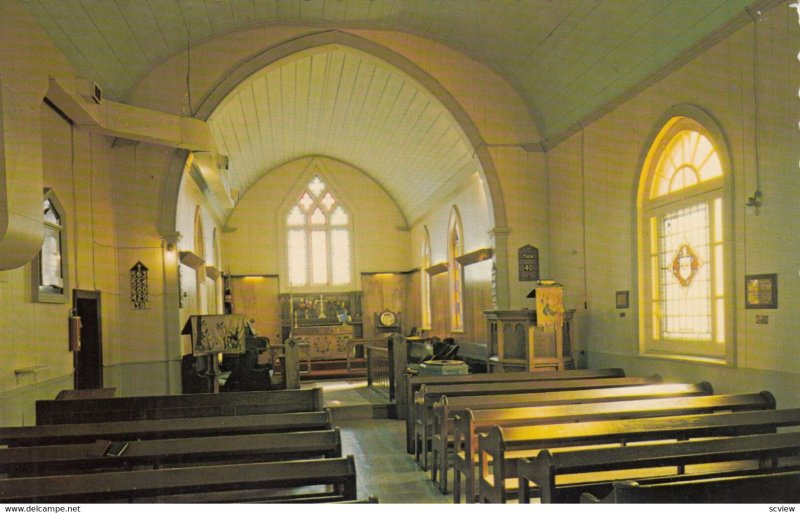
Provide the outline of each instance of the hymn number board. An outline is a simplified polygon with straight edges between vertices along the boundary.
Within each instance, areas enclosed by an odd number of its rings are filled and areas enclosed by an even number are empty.
[[[537,248],[531,245],[526,245],[518,249],[518,259],[519,281],[535,281],[539,280],[540,267],[539,266],[539,253]]]

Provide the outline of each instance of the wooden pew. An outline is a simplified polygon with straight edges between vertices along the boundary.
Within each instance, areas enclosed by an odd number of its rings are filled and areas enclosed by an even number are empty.
[[[692,440],[655,444],[557,452],[544,449],[534,459],[524,459],[519,462],[520,502],[530,502],[532,482],[538,486],[542,503],[578,502],[581,493],[587,492],[596,495],[609,492],[613,481],[624,479],[644,480],[652,476],[655,482],[676,482],[703,477],[725,477],[729,471],[734,475],[744,472],[757,473],[769,469],[776,471],[781,470],[781,459],[800,456],[800,432],[746,435],[707,440]],[[698,468],[686,468],[693,465],[702,466]],[[798,470],[795,466],[785,470]]]
[[[600,500],[590,493],[583,493],[580,498],[580,503],[730,503],[734,504],[751,503],[800,503],[800,471],[779,471],[746,475],[678,480],[656,483],[641,483],[634,481],[614,481],[612,493]]]
[[[571,391],[548,392],[491,396],[472,396],[452,397],[442,396],[433,406],[432,451],[431,479],[438,484],[441,492],[447,494],[448,448],[456,416],[464,416],[466,409],[473,411],[540,406],[552,406],[562,404],[580,404],[626,400],[636,400],[672,397],[682,397],[710,395],[714,392],[709,383],[703,382],[696,384],[663,384],[626,387],[616,387]]]
[[[492,501],[503,501],[515,491],[507,488],[507,479],[515,475],[516,463],[519,458],[526,455],[524,451],[539,451],[543,446],[539,436],[552,428],[542,427],[547,424],[604,421],[623,419],[646,418],[647,425],[656,425],[656,417],[742,411],[775,410],[774,396],[766,392],[751,394],[724,395],[611,402],[593,404],[530,408],[528,412],[505,410],[491,410],[467,411],[465,417],[473,417],[469,423],[460,422],[456,435],[456,447],[464,443],[464,451],[458,451],[454,462],[456,487],[460,487],[460,472],[468,478],[475,475],[475,451],[480,455],[478,486],[477,492]],[[488,468],[481,463],[489,460],[496,462],[493,474],[488,475]],[[597,426],[582,427],[563,429],[564,433],[593,428],[602,432]],[[473,497],[468,490],[467,500]],[[473,429],[471,433],[464,429]],[[569,445],[569,439],[563,443]],[[467,460],[467,451],[471,459]]]
[[[66,390],[62,390],[56,395],[56,400],[92,399],[101,398],[110,398],[115,397],[116,392],[116,388],[112,387],[107,388],[89,389]]]
[[[625,377],[624,369],[613,368],[609,369],[586,369],[555,371],[488,373],[448,376],[414,376],[404,373],[403,398],[398,398],[397,404],[399,419],[406,419],[407,451],[410,455],[414,453],[413,429],[414,413],[414,396],[422,385],[434,386],[435,385],[514,382],[527,381],[544,381],[566,379],[585,379],[616,378]]]
[[[232,502],[257,501],[296,502],[302,500],[356,501],[356,470],[353,456],[344,458],[237,464],[221,466],[214,465],[166,469],[92,473],[88,474],[5,479],[0,481],[0,503],[50,503],[147,502]],[[322,494],[317,491],[306,491],[299,487],[326,485],[330,490]]]
[[[153,440],[125,442],[118,447],[107,440],[86,444],[56,445],[0,449],[0,472],[15,477],[46,475],[79,474],[96,471],[129,470],[133,468],[240,463],[298,459],[342,457],[341,437],[338,429],[316,431]]]
[[[775,404],[771,394],[745,394],[669,399],[649,399],[641,401],[627,401],[556,407],[550,420],[532,422],[525,426],[506,427],[492,426],[486,435],[481,435],[478,440],[479,468],[478,493],[482,500],[493,502],[504,502],[507,497],[514,494],[514,483],[508,483],[516,474],[516,467],[519,459],[535,454],[541,449],[551,447],[552,441],[543,441],[541,437],[549,431],[540,424],[559,424],[570,422],[610,421],[620,419],[650,418],[634,426],[646,436],[658,431],[658,417],[744,411],[773,410]],[[602,422],[588,427],[571,428],[564,426],[560,433],[573,433],[577,430],[590,429],[600,434],[593,439],[592,444],[617,444],[620,436],[617,432],[608,433]],[[559,442],[562,446],[587,444],[574,442],[572,438],[567,437]],[[492,471],[488,468],[492,462]],[[604,436],[610,440],[605,442]]]
[[[579,390],[584,389],[633,386],[662,383],[659,375],[649,377],[637,377],[557,380],[492,383],[479,383],[456,385],[422,385],[415,395],[414,424],[414,451],[415,459],[424,470],[428,469],[429,456],[432,433],[433,404],[440,399],[443,394],[449,397],[488,395],[501,395],[553,391]]]
[[[322,411],[278,414],[150,420],[105,422],[90,424],[61,424],[41,426],[13,427],[0,428],[0,444],[12,447],[81,443],[90,443],[98,440],[119,441],[230,435],[333,429],[331,412],[327,409]]]
[[[41,400],[36,402],[36,425],[46,425],[70,423],[87,423],[117,421],[215,416],[266,414],[317,411],[323,410],[322,388],[311,389],[263,391],[237,392],[222,394],[194,394],[88,399],[76,399],[67,401],[51,400]]]

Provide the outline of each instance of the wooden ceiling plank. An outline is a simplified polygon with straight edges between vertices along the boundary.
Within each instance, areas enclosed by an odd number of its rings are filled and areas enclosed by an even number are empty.
[[[258,20],[253,0],[230,0],[230,6],[234,23],[237,28],[245,27],[254,25]]]
[[[83,7],[79,5],[73,5],[53,0],[47,0],[41,3],[53,20],[63,27],[80,27],[75,30],[62,30],[70,43],[71,52],[74,56],[79,53],[81,61],[90,63],[93,75],[83,78],[92,79],[103,85],[114,97],[119,97],[124,91],[128,71],[122,65],[109,44],[98,31],[93,21]]]
[[[227,33],[235,28],[235,20],[233,14],[232,7],[229,0],[205,0],[204,6],[213,29],[214,34],[219,35]]]
[[[137,77],[149,66],[148,60],[141,47],[131,31],[130,27],[115,3],[101,0],[81,0],[82,6],[107,44],[112,41],[109,46],[122,67],[126,69],[128,77]]]
[[[323,0],[322,19],[325,23],[338,23],[345,20],[347,8],[347,3],[340,0]]]

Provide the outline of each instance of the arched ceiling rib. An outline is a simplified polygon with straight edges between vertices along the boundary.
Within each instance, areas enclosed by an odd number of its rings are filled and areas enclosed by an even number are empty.
[[[251,76],[230,93],[208,119],[220,151],[230,157],[229,178],[231,188],[243,193],[265,173],[283,163],[308,155],[324,155],[345,161],[365,171],[394,198],[407,220],[413,220],[427,210],[426,206],[480,171],[480,164],[469,142],[451,114],[432,94],[404,73],[366,53],[337,45],[327,45],[286,58]]]
[[[371,28],[412,33],[447,44],[493,68],[527,99],[544,138],[553,138],[617,98],[751,6],[762,8],[776,4],[775,0],[301,0],[23,0],[23,4],[83,75],[102,84],[109,99],[123,99],[140,79],[157,64],[187,48],[223,34],[256,27],[289,25],[341,29]]]

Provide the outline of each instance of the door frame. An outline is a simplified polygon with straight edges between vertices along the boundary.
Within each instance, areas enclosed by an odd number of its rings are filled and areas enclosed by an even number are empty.
[[[89,300],[94,300],[96,304],[96,323],[97,327],[96,331],[97,335],[97,359],[95,363],[98,375],[98,387],[103,387],[104,376],[103,375],[103,355],[101,297],[101,292],[87,290],[73,289],[72,297],[73,301],[72,313],[79,316],[78,304],[78,300],[82,299]],[[73,353],[73,388],[78,389],[78,381],[80,352],[77,351]],[[83,324],[87,321],[81,317],[81,323]]]

